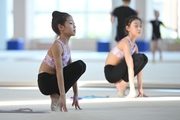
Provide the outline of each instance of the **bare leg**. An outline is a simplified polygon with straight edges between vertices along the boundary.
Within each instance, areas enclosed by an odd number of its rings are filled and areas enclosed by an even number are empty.
[[[152,61],[154,64],[155,60],[155,56],[156,46],[156,42],[154,41],[152,41],[152,48],[151,46],[152,54]]]
[[[59,95],[57,94],[51,94],[50,96],[51,100],[58,99],[59,99]]]
[[[122,80],[119,82],[115,83],[116,88],[117,88],[119,98],[120,97],[124,97],[125,95],[126,88],[128,83]]]
[[[114,84],[116,88],[118,92],[120,88],[119,87],[120,82],[119,81],[115,83]]]
[[[51,101],[51,110],[53,111],[57,111],[59,107],[58,108],[59,104],[58,106],[59,95],[57,94],[52,94],[50,95]]]
[[[160,56],[160,61],[162,61],[162,56],[161,43],[163,41],[159,40],[158,41],[157,45],[158,43],[157,48],[158,49]]]

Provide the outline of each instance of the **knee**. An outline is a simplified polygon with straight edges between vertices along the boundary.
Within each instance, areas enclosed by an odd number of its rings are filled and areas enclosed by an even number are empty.
[[[76,61],[79,67],[78,69],[82,71],[83,74],[86,70],[86,64],[81,60],[77,60],[79,61]]]
[[[144,54],[136,53],[138,54],[134,54],[133,56],[133,60],[140,63],[147,63],[148,61],[148,59],[146,55]]]
[[[134,53],[132,57],[134,61],[139,61],[140,62],[144,61],[143,55],[139,53],[135,54]]]
[[[142,54],[142,56],[144,60],[145,63],[149,62],[148,61],[148,57],[144,54]]]

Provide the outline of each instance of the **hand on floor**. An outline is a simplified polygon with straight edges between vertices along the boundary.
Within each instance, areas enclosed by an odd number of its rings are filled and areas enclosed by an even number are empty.
[[[72,106],[75,106],[75,110],[76,109],[82,110],[81,109],[78,102],[78,98],[79,97],[75,96],[74,95],[73,100]]]

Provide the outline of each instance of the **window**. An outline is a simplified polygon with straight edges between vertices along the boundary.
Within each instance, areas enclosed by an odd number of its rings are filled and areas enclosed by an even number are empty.
[[[8,9],[7,13],[8,11],[7,18],[7,29],[8,33],[7,31],[7,36],[8,38],[12,38],[13,36],[13,29],[14,31],[13,25],[14,27],[13,20],[13,0],[7,0],[7,11]]]
[[[172,39],[176,39],[177,37],[177,32],[174,30],[178,28],[178,24],[180,21],[179,19],[178,21],[178,0],[153,0],[154,9],[159,11],[160,14],[159,19],[164,23],[166,27],[169,27],[167,28],[166,28],[162,26],[160,28],[162,36],[162,38],[167,39],[171,38]]]
[[[72,0],[50,0],[52,1],[47,0],[44,2],[46,0],[35,0],[35,11],[34,26],[35,30],[34,31],[34,38],[51,38],[55,36],[55,34],[52,30],[51,26],[51,22],[52,16],[51,18],[52,11],[56,10],[64,12],[66,12],[72,15],[76,25],[76,31],[77,29],[76,35],[74,38],[78,39],[87,38],[92,38],[94,39],[99,38],[110,37],[111,33],[111,29],[110,16],[109,14],[111,10],[112,5],[111,4],[111,0],[80,0],[76,1]]]
[[[178,24],[177,22],[178,35],[179,40],[180,38],[180,15],[178,13],[180,13],[180,1],[177,0],[178,3],[176,4],[178,5],[177,8],[177,14],[178,14],[177,16]]]

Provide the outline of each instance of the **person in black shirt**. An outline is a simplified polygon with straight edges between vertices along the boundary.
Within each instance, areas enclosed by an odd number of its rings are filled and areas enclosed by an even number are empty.
[[[123,4],[122,6],[116,8],[110,13],[111,15],[111,22],[114,23],[114,17],[117,17],[118,24],[116,30],[117,28],[116,32],[116,36],[115,39],[117,42],[126,36],[125,29],[125,20],[129,17],[134,15],[137,16],[137,12],[129,7],[129,5],[131,1],[132,0],[122,0]]]
[[[159,21],[159,12],[156,10],[154,10],[155,20],[151,20],[150,22],[152,26],[152,37],[151,48],[153,56],[153,62],[155,62],[155,53],[157,49],[160,53],[160,62],[162,59],[162,54],[161,45],[162,41],[160,27],[161,25],[166,28],[170,29],[176,32],[177,32],[177,29],[170,28],[165,26],[163,23],[164,22]]]
[[[162,60],[162,51],[160,46],[162,41],[160,29],[160,25],[166,26],[162,23],[162,22],[158,20],[159,16],[159,12],[155,10],[154,9],[155,20],[151,20],[150,22],[152,25],[152,42],[151,47],[153,56],[152,60],[153,58],[153,62],[155,62],[155,54],[156,50],[159,50],[160,54],[160,60]]]

